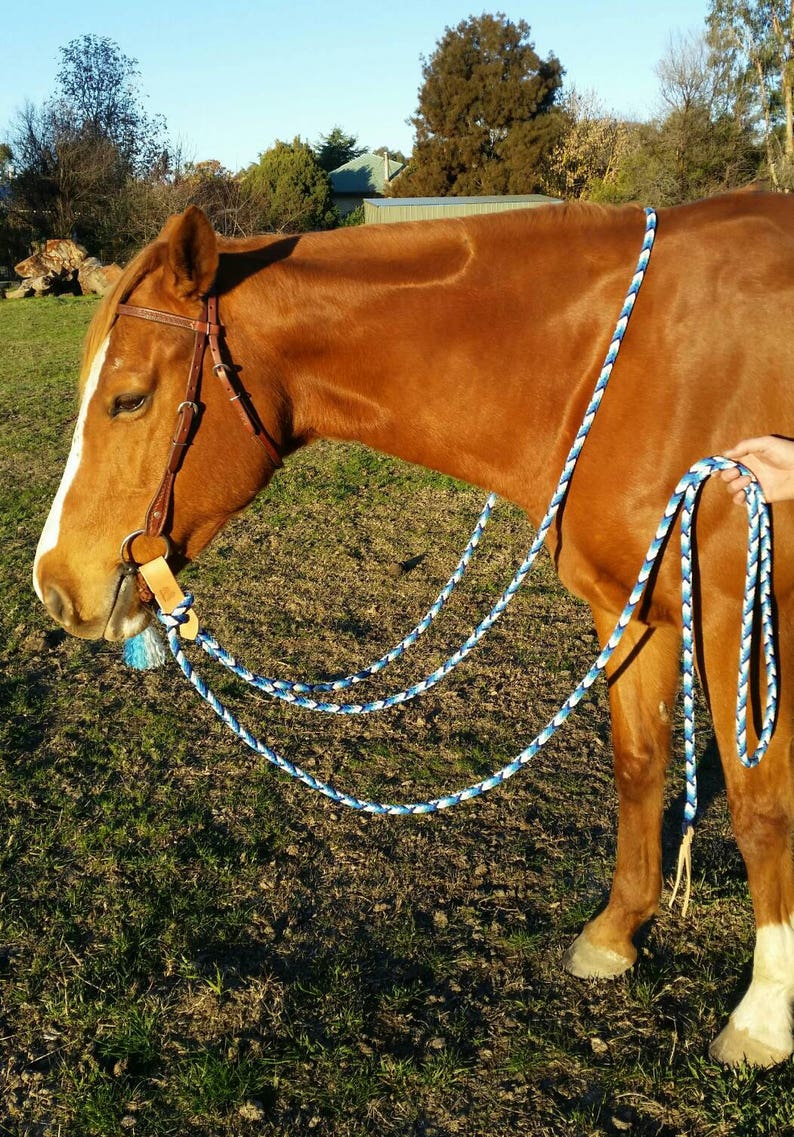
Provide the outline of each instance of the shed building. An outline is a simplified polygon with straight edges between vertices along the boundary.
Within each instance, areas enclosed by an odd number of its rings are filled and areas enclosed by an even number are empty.
[[[514,195],[472,197],[382,198],[376,199],[368,198],[364,200],[364,219],[367,224],[464,216],[472,214],[495,212],[512,209],[521,209],[559,203],[559,199],[540,194]]]

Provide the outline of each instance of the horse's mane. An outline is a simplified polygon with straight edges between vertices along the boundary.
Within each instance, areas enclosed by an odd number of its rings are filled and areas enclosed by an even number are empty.
[[[269,234],[240,238],[228,238],[218,235],[219,254],[268,254],[275,257],[284,255],[278,251],[299,241],[331,255],[350,247],[351,241],[365,256],[369,247],[383,254],[393,247],[397,253],[404,242],[406,229],[415,230],[418,225],[424,233],[429,225],[457,227],[464,219],[458,218],[430,222],[423,220],[336,230],[290,237],[282,234]],[[117,306],[124,302],[147,275],[162,265],[167,245],[168,223],[162,233],[131,260],[110,292],[106,294],[90,324],[84,346],[81,367],[81,387],[84,382],[97,351],[109,334],[116,318]],[[618,207],[587,202],[563,202],[551,208],[522,211],[524,224],[541,229],[563,227],[574,217],[581,223],[597,225],[620,212],[637,211],[637,205]],[[511,212],[489,215],[490,224],[509,224],[515,213]],[[484,218],[477,217],[465,219],[465,223],[479,227]]]
[[[118,305],[125,302],[130,295],[146,276],[163,263],[167,243],[168,223],[156,240],[139,251],[123,270],[122,274],[113,287],[103,298],[89,326],[84,344],[80,372],[80,383],[82,387],[96,353],[109,334],[115,321]],[[283,239],[273,235],[262,235],[249,238],[218,238],[219,253],[254,252],[267,245]]]

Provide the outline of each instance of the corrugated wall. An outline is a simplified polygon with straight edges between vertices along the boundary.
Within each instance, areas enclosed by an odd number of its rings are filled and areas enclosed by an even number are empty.
[[[470,198],[438,198],[416,199],[412,198],[370,199],[364,201],[364,219],[367,224],[453,217],[506,210],[528,208],[557,203],[559,199],[538,195]]]

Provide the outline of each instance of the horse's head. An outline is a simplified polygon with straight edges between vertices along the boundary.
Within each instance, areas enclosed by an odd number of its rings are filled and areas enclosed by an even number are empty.
[[[120,639],[138,633],[150,618],[138,597],[129,545],[121,549],[128,535],[140,531],[171,457],[175,423],[194,355],[195,333],[187,327],[142,319],[124,311],[125,305],[187,317],[183,324],[199,319],[218,273],[219,253],[215,234],[202,212],[192,207],[168,223],[160,237],[134,260],[95,316],[87,337],[82,371],[80,411],[66,468],[38,545],[33,574],[36,592],[53,617],[70,632],[86,638]],[[172,565],[176,568],[198,554],[231,515],[248,505],[274,468],[265,451],[242,428],[225,392],[211,373],[212,361],[207,351],[191,436],[166,504],[162,530],[173,548]],[[138,537],[132,547],[138,563],[163,552],[162,537]],[[260,408],[274,433],[279,436],[276,408]]]

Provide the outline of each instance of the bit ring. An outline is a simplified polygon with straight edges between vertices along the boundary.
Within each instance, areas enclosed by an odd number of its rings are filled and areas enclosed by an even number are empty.
[[[153,535],[147,534],[145,529],[138,529],[127,535],[122,542],[120,548],[120,558],[126,565],[133,566],[137,566],[138,562],[132,557],[131,546],[136,538],[144,536],[157,536],[164,542],[165,548],[163,555],[166,560],[170,557],[172,550],[172,545],[170,540],[165,534]]]

